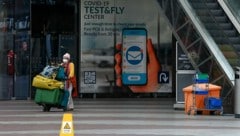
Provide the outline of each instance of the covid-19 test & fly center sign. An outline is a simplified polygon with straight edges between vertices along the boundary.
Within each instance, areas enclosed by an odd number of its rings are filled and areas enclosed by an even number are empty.
[[[109,92],[114,85],[115,76],[114,73],[114,57],[116,43],[117,44],[122,42],[122,32],[123,28],[145,28],[148,33],[147,37],[152,39],[154,46],[157,46],[158,42],[158,26],[159,18],[158,14],[159,10],[158,4],[156,0],[90,0],[81,0],[81,4],[80,8],[81,12],[81,38],[80,42],[81,64],[81,68],[80,93],[96,93]]]

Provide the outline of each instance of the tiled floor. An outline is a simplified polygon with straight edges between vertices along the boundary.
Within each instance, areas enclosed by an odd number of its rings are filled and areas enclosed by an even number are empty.
[[[80,99],[75,101],[75,110],[72,112],[74,120],[74,126],[75,136],[236,136],[240,135],[240,119],[235,119],[232,115],[224,116],[212,116],[201,115],[193,116],[185,115],[183,110],[174,110],[173,107],[174,102],[170,99],[140,99],[135,98],[131,99]],[[63,114],[62,110],[53,108],[50,112],[42,112],[41,107],[37,105],[32,101],[0,101],[0,136],[58,136],[61,124]]]

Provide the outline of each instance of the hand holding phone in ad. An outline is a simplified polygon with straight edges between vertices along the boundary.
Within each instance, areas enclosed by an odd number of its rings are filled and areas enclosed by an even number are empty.
[[[138,86],[140,85],[128,85],[128,86],[132,91],[133,92],[137,93],[140,92],[144,93],[149,92],[155,92],[157,91],[159,86],[158,81],[158,73],[160,70],[160,64],[158,60],[155,52],[153,46],[152,41],[151,39],[147,39],[146,47],[147,51],[147,59],[148,57],[147,66],[147,72],[146,70],[147,78],[147,83],[144,85]],[[115,63],[116,81],[116,85],[121,87],[122,85],[123,87],[122,76],[122,56],[121,52],[122,48],[122,44],[118,44],[117,46],[116,44],[116,50],[119,52],[115,54],[115,58],[116,64]]]
[[[124,28],[122,32],[122,48],[121,52],[122,58],[122,83],[125,85],[145,85],[147,82],[147,53],[146,49],[147,37],[147,30],[143,28]]]

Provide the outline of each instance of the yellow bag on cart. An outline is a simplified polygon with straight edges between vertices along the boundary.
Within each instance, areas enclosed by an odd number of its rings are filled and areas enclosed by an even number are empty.
[[[63,89],[64,85],[64,84],[63,82],[52,79],[47,78],[39,75],[38,75],[34,77],[32,82],[32,86],[37,88],[48,89],[50,90],[55,89]]]

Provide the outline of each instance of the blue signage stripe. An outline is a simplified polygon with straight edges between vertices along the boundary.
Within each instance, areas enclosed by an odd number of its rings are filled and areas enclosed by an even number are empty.
[[[123,35],[134,35],[132,36],[141,35],[146,36],[146,31],[144,30],[124,30],[123,33]]]

